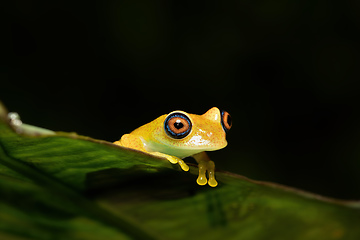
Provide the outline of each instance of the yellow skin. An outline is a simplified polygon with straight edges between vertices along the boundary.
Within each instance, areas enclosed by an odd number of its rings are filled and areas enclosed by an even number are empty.
[[[198,185],[206,185],[207,183],[212,187],[219,185],[215,179],[215,164],[209,158],[205,151],[212,151],[224,148],[227,144],[226,135],[221,122],[222,114],[218,108],[214,107],[202,115],[189,114],[182,111],[175,111],[167,115],[163,115],[152,121],[140,127],[128,134],[123,135],[119,141],[113,143],[125,147],[142,151],[152,155],[164,158],[174,164],[178,163],[184,171],[188,171],[189,167],[182,159],[190,156],[194,157],[198,164],[199,170],[199,175],[197,181]],[[184,137],[180,139],[175,139],[165,131],[164,122],[172,113],[179,113],[185,115],[191,122],[191,131]],[[207,170],[209,179],[205,176]]]

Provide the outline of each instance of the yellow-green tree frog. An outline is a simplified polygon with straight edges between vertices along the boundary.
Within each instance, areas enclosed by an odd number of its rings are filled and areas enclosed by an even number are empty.
[[[175,111],[161,116],[151,122],[144,125],[136,129],[129,134],[123,135],[119,141],[114,142],[114,144],[138,150],[157,156],[164,158],[174,164],[178,163],[184,171],[188,171],[189,167],[182,159],[189,156],[194,157],[198,164],[199,170],[199,175],[196,182],[200,185],[204,185],[208,183],[211,187],[215,187],[218,183],[215,179],[215,164],[210,159],[205,151],[212,151],[224,148],[227,145],[226,136],[227,131],[231,129],[232,123],[231,117],[227,111],[221,111],[214,106],[203,115],[190,114],[183,111]],[[206,170],[208,173],[208,181],[206,175]]]

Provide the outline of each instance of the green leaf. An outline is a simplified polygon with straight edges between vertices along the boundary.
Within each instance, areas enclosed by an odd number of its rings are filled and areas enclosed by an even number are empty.
[[[158,239],[317,239],[360,239],[360,203],[330,199],[275,184],[255,181],[228,172],[216,171],[219,187],[197,186],[196,179],[198,170],[196,166],[190,164],[190,172],[183,172],[177,165],[173,165],[164,159],[156,158],[140,152],[123,148],[107,142],[67,133],[57,133],[25,125],[10,127],[6,110],[0,106],[0,239]]]

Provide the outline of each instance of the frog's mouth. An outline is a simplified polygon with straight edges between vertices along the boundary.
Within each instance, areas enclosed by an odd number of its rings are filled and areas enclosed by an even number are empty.
[[[211,148],[211,147],[205,150],[206,151],[212,151],[219,150],[226,147],[227,146],[227,142],[226,139],[222,145]]]
[[[214,140],[214,138],[210,138],[206,139],[201,137],[201,136],[196,135],[191,137],[184,146],[186,148],[190,149],[195,148],[204,149],[204,151],[212,151],[221,149],[227,146],[227,142],[225,138],[221,140]]]

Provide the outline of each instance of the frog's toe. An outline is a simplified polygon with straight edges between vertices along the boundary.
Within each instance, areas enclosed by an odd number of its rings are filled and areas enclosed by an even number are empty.
[[[212,179],[210,176],[208,183],[211,187],[216,187],[218,184],[214,177]]]
[[[199,171],[199,175],[197,179],[197,183],[200,185],[205,185],[207,184],[206,171],[206,164],[202,162],[198,164]]]
[[[178,159],[174,157],[170,156],[166,157],[166,158],[170,163],[174,164],[178,163]]]
[[[197,183],[200,185],[206,185],[207,183],[207,179],[205,175],[199,175],[197,179]]]
[[[189,170],[189,166],[181,159],[180,160],[179,158],[178,163],[182,169],[184,171],[188,171]]]
[[[209,178],[208,184],[212,187],[216,187],[218,184],[216,180],[215,179],[215,165],[213,161],[209,161],[208,164],[207,168],[208,172]]]
[[[183,171],[187,171],[189,170],[189,166],[181,159],[173,156],[167,156],[166,159],[172,163],[173,164],[174,164],[178,163],[182,169]]]

